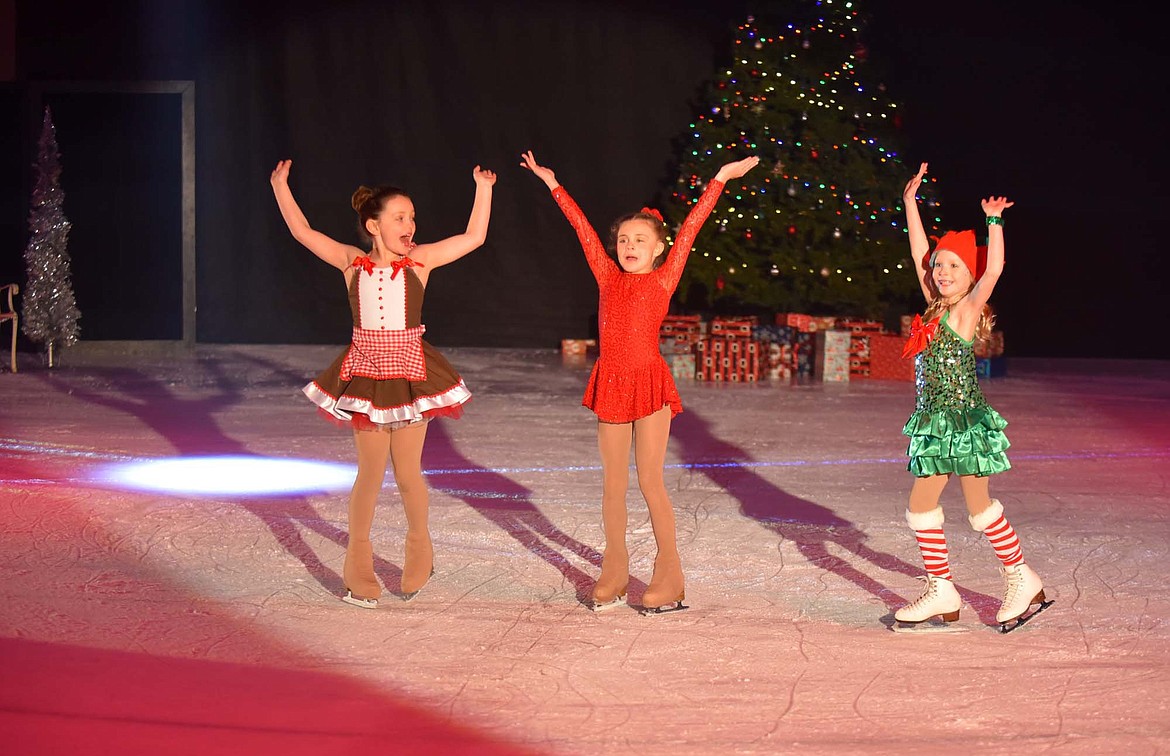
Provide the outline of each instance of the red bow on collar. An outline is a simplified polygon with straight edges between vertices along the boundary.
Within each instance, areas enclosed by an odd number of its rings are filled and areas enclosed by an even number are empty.
[[[371,275],[375,266],[371,258],[367,256],[359,255],[353,260],[351,267],[359,270],[363,270]]]
[[[903,358],[913,357],[924,350],[932,339],[936,336],[939,325],[938,316],[924,325],[920,316],[916,314],[911,325],[910,335],[902,353]]]
[[[393,269],[390,277],[392,281],[403,268],[414,267],[426,267],[421,263],[417,262],[408,257],[404,257],[400,259],[392,260],[390,266]]]

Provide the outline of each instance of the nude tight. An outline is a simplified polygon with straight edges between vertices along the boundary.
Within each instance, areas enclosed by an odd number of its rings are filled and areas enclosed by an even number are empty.
[[[674,511],[666,490],[663,474],[672,413],[668,405],[652,414],[629,423],[598,423],[598,438],[603,470],[602,518],[606,544],[601,574],[594,589],[594,601],[604,602],[624,594],[628,578],[628,553],[626,545],[627,514],[626,497],[629,481],[629,457],[632,444],[640,490],[647,504],[657,547],[653,576],[643,596],[643,606],[654,608],[683,598],[684,582],[677,546]]]

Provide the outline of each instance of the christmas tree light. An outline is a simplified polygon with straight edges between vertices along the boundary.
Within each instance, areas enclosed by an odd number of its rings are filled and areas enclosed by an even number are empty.
[[[861,77],[869,54],[861,39],[863,20],[855,2],[802,0],[787,4],[785,20],[748,18],[734,29],[731,59],[706,86],[694,119],[679,142],[679,173],[675,186],[662,203],[668,223],[676,228],[703,190],[704,177],[712,176],[723,163],[753,154],[761,156],[761,168],[726,186],[723,200],[700,235],[680,286],[680,300],[723,309],[762,309],[883,318],[916,309],[919,287],[911,275],[901,193],[914,171],[904,164],[897,147],[899,109],[881,84],[871,85]],[[938,231],[933,181],[928,177],[921,191],[929,233]]]

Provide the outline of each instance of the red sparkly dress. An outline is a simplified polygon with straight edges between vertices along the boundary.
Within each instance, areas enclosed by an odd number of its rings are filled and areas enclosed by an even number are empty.
[[[657,269],[645,274],[628,274],[606,252],[604,246],[580,208],[562,186],[555,187],[552,195],[576,232],[599,288],[599,357],[594,366],[582,402],[605,423],[627,423],[648,416],[665,406],[670,406],[673,417],[683,410],[670,370],[659,350],[659,331],[699,230],[714,208],[723,189],[723,182],[712,179],[682,225],[664,263]]]

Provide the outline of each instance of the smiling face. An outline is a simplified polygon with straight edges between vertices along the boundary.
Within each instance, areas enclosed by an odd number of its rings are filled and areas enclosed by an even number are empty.
[[[965,295],[971,287],[973,282],[972,274],[960,257],[952,251],[943,249],[935,252],[932,261],[932,278],[941,297],[948,300],[956,299]]]
[[[412,201],[404,195],[398,195],[387,199],[377,217],[366,222],[366,228],[372,237],[377,237],[382,247],[397,256],[406,256],[414,246],[413,239],[416,230],[414,207]]]
[[[626,273],[643,274],[648,273],[654,269],[655,259],[665,251],[665,242],[661,239],[661,230],[649,221],[637,218],[620,223],[615,236],[615,250],[619,264]]]

